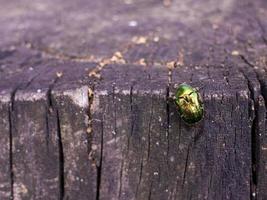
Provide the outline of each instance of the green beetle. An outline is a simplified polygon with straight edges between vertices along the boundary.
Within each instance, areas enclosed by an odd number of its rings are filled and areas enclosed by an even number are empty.
[[[192,87],[191,86],[184,83],[180,85],[179,85],[176,92],[175,97],[175,102],[178,107],[178,111],[181,117],[185,122],[189,124],[193,124],[200,121],[203,117],[204,113],[204,108],[202,100],[200,95],[197,91],[197,90]]]

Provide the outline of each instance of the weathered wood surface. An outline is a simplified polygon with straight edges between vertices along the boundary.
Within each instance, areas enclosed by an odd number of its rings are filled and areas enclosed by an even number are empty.
[[[266,130],[267,66],[267,4],[265,0],[187,1],[138,0],[64,1],[60,0],[34,1],[11,1],[1,0],[0,15],[0,152],[0,199],[139,199],[184,199],[241,199],[267,199],[267,134]],[[205,113],[204,121],[192,126],[186,125],[180,118],[171,97],[175,91],[176,85],[185,82],[199,88],[204,99]],[[178,61],[178,67],[170,70],[168,62]]]

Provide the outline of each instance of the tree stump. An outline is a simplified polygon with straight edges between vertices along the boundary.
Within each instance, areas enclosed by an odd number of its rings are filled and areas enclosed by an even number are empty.
[[[192,1],[170,0],[137,0],[65,1],[61,0],[33,1],[28,0],[12,1],[2,0],[0,11],[1,38],[0,45],[0,199],[26,200],[31,199],[60,199],[143,200],[147,199],[164,200],[206,199],[261,200],[267,199],[267,134],[266,130],[267,66],[267,3],[263,0]],[[172,97],[178,85],[185,82],[198,89],[203,98],[205,112],[203,120],[193,125],[188,125],[182,121]]]

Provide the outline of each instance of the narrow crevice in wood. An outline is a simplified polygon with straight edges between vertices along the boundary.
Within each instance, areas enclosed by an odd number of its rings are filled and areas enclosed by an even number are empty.
[[[251,132],[251,166],[251,190],[250,199],[253,200],[257,200],[257,191],[258,177],[260,158],[260,147],[259,124],[258,111],[259,113],[259,100],[255,93],[253,86],[250,79],[249,78],[243,71],[240,71],[243,75],[247,81],[247,83],[250,94],[251,103],[254,103],[249,106],[250,108],[249,114],[252,121]],[[254,69],[254,66],[243,56],[241,56],[241,59],[248,65]],[[254,71],[261,88],[261,84],[258,78],[258,76],[255,70]]]
[[[190,150],[190,146],[192,145],[189,145],[187,151],[185,163],[183,177],[182,186],[183,188],[185,183],[187,171],[188,165],[189,156]]]
[[[151,200],[152,192],[153,180],[150,185],[149,190],[148,200]]]
[[[127,135],[127,158],[129,153],[130,140],[133,133],[134,127],[134,123],[133,108],[133,87],[135,86],[131,85],[130,90],[130,94],[129,98],[130,104],[130,121],[131,119],[130,133],[131,134]]]
[[[59,193],[59,200],[63,200],[65,195],[65,191],[64,164],[64,153],[61,134],[61,129],[59,112],[56,106],[56,104],[57,103],[53,102],[52,91],[54,88],[59,79],[59,77],[56,77],[49,86],[46,96],[47,96],[47,103],[46,122],[47,126],[46,137],[46,142],[48,145],[49,141],[50,133],[49,122],[50,114],[55,115],[56,121],[57,132],[58,146],[58,154],[59,164],[58,175],[59,183],[58,181]]]
[[[59,187],[60,191],[59,198],[61,200],[63,200],[65,195],[64,193],[65,191],[64,170],[64,154],[62,141],[61,132],[60,119],[58,110],[56,108],[57,129],[58,144],[59,158]]]
[[[10,99],[10,103],[8,112],[9,128],[9,162],[10,180],[10,185],[11,189],[10,194],[10,198],[11,200],[14,199],[14,178],[13,159],[13,140],[14,124],[16,124],[15,120],[14,122],[14,118],[15,98],[16,94],[18,91],[19,90],[28,88],[33,81],[41,74],[39,73],[34,76],[25,84],[16,86],[11,93]]]
[[[58,81],[60,77],[57,76],[52,82],[49,86],[47,93],[47,98],[49,109],[52,109],[52,111],[55,106],[53,104],[52,91],[55,85]]]
[[[142,153],[140,167],[139,175],[138,179],[139,177],[138,181],[137,188],[136,186],[135,198],[137,198],[138,194],[142,179],[143,175],[143,164],[144,166],[143,161],[144,163],[143,156],[143,150],[141,150]]]
[[[11,94],[9,109],[8,114],[9,114],[8,118],[9,116],[9,162],[10,178],[11,190],[10,199],[13,200],[14,198],[14,177],[13,160],[13,138],[14,126],[15,122],[14,121],[14,114],[15,102],[15,98],[17,91],[22,87],[18,86],[16,87],[15,87]]]
[[[112,103],[114,107],[113,114],[113,119],[114,119],[113,123],[114,131],[113,129],[115,138],[115,144],[117,140],[117,116],[116,103],[115,99],[117,98],[115,92],[116,88],[114,85],[112,88]]]
[[[39,77],[42,73],[39,73],[37,74],[30,79],[24,87],[20,88],[21,89],[27,89],[35,79]]]
[[[131,85],[130,90],[130,110],[132,114],[133,108],[133,87],[135,86]],[[133,119],[133,115],[131,115],[132,120]],[[131,132],[132,134],[132,131]]]
[[[130,137],[133,135],[135,123],[135,116],[133,102],[133,94],[134,86],[131,86],[130,91],[130,103],[131,119],[131,126]]]
[[[102,173],[101,175],[102,169],[102,164],[103,154],[103,150],[104,144],[103,146],[104,132],[104,120],[102,117],[101,122],[101,134],[100,151],[100,156],[99,165],[97,167],[97,181],[96,196],[96,200],[99,200],[100,198],[101,183],[101,179]]]
[[[254,69],[254,65],[250,62],[249,62],[245,56],[241,54],[240,57],[243,62]]]
[[[63,200],[64,198],[65,187],[64,174],[64,154],[62,140],[61,133],[61,129],[59,112],[53,99],[52,95],[52,91],[55,85],[59,79],[59,77],[56,77],[50,85],[47,91],[47,112],[46,116],[47,120],[46,122],[48,127],[47,128],[47,135],[46,137],[47,141],[46,142],[48,143],[50,129],[49,128],[49,117],[53,111],[54,115],[55,113],[56,123],[58,144],[58,151],[59,167],[58,171],[59,185],[59,200]]]
[[[267,80],[262,79],[258,72],[255,71],[256,75],[257,78],[260,84],[260,91],[262,96],[264,100],[265,106],[266,109],[267,107],[267,89],[265,85],[265,81]],[[266,73],[267,73],[265,69],[264,71]]]
[[[252,175],[251,196],[251,200],[257,200],[258,193],[258,189],[257,187],[258,183],[259,169],[261,160],[260,159],[260,150],[261,146],[260,142],[259,113],[259,98],[255,96],[253,87],[252,86],[251,82],[247,76],[242,72],[241,72],[247,80],[248,82],[248,87],[251,94],[251,98],[254,104],[254,115],[252,119],[251,136],[251,149],[252,155],[251,153],[252,165]],[[241,60],[250,67],[252,68],[255,74],[260,87],[260,94],[263,98],[264,99],[265,107],[267,106],[267,95],[265,91],[265,84],[259,73],[255,67],[244,55],[240,55]]]
[[[59,78],[60,77],[56,77],[49,86],[48,90],[47,91],[47,105],[48,103],[46,115],[47,120],[46,121],[47,125],[47,129],[46,133],[47,133],[46,137],[46,141],[47,145],[48,146],[50,134],[49,121],[50,115],[54,113],[55,114],[57,131],[58,147],[58,152],[59,166],[58,173],[59,183],[58,181],[59,187],[59,200],[63,200],[65,195],[65,189],[64,170],[64,154],[62,141],[61,132],[60,118],[58,110],[54,101],[53,103],[52,91],[56,83],[58,82]]]
[[[46,94],[47,100],[46,117],[45,115],[46,121],[46,142],[47,150],[49,149],[49,145],[50,131],[50,127],[49,120],[53,111],[52,93],[52,88],[53,90],[54,86],[57,82],[59,78],[57,77],[56,77],[49,86]]]
[[[53,105],[52,96],[52,90],[54,86],[54,84],[51,84],[48,89],[47,93],[47,97],[48,111],[48,112],[52,111],[50,109],[54,110],[53,109]],[[56,78],[54,82],[55,84],[56,80]]]
[[[11,100],[10,107],[12,114],[14,110],[14,108],[15,102],[14,104],[15,100],[15,96],[17,92],[20,88],[18,85],[12,92],[11,95],[11,97],[10,102]]]
[[[252,141],[254,144],[255,145],[253,151],[254,149],[254,161],[256,165],[255,168],[255,179],[256,189],[255,198],[252,198],[252,200],[257,200],[258,192],[257,183],[258,185],[258,178],[260,174],[260,170],[261,156],[260,154],[261,150],[261,146],[260,131],[260,127],[259,120],[260,122],[259,115],[259,111],[258,110],[260,106],[259,99],[257,102],[257,105],[255,109],[256,115],[255,120],[256,126],[253,130],[255,131],[255,135],[254,142]],[[256,70],[254,70],[257,79],[260,85],[260,93],[262,96],[264,101],[265,109],[267,108],[267,95],[265,91],[266,88],[265,87],[264,80],[262,80],[259,74]],[[253,161],[253,157],[252,155],[252,159]],[[266,122],[266,119],[265,120]]]
[[[10,181],[10,189],[11,187],[10,195],[10,199],[13,200],[14,198],[14,181],[13,164],[13,115],[13,109],[14,103],[15,89],[13,93],[12,92],[11,104],[8,111],[9,125],[9,163]]]

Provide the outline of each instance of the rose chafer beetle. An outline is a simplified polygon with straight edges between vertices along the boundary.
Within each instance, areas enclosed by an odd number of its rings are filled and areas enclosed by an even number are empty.
[[[185,122],[189,124],[193,124],[200,121],[203,117],[204,113],[204,108],[202,100],[200,95],[195,88],[191,87],[191,86],[184,83],[180,85],[179,85],[175,94],[175,102],[178,108],[178,111],[181,117]]]

